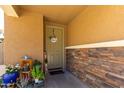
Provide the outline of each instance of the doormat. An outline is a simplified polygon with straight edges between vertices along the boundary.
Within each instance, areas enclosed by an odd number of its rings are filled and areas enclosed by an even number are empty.
[[[58,71],[53,71],[49,72],[51,76],[52,75],[61,74],[65,73],[61,70],[56,70]]]

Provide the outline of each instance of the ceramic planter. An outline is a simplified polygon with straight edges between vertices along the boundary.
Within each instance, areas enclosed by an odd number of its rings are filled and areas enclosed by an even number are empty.
[[[39,81],[39,79],[35,79],[35,83],[38,83]]]
[[[18,72],[15,72],[11,73],[7,73],[2,76],[3,78],[3,83],[6,84],[14,82],[16,82],[17,78],[19,77],[19,73]]]

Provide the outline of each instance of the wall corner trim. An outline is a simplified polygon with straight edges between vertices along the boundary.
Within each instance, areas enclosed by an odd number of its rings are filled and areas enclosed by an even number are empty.
[[[100,42],[98,43],[84,44],[80,45],[68,46],[64,48],[66,49],[71,49],[84,48],[95,48],[108,47],[123,47],[124,45],[124,40],[117,40],[115,41]]]

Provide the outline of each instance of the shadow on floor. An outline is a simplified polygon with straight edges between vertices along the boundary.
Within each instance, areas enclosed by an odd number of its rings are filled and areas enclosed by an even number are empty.
[[[46,78],[47,76],[46,81],[46,87],[49,88],[88,88],[88,85],[79,80],[79,79],[70,73],[70,72],[67,71],[65,72],[66,73],[53,75],[47,74]]]

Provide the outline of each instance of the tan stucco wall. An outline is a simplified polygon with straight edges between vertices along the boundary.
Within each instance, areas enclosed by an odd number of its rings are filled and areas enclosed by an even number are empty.
[[[42,61],[43,55],[43,16],[39,14],[25,13],[23,13],[19,18],[9,17],[10,16],[5,16],[5,32],[4,49],[4,58],[5,64],[12,64],[18,62],[22,56],[26,55],[30,55],[32,58],[37,59],[41,61]]]
[[[68,46],[77,45],[85,44],[89,43],[93,43],[107,41],[115,40],[124,39],[124,6],[88,6],[84,11],[71,21],[68,25],[67,35]]]

